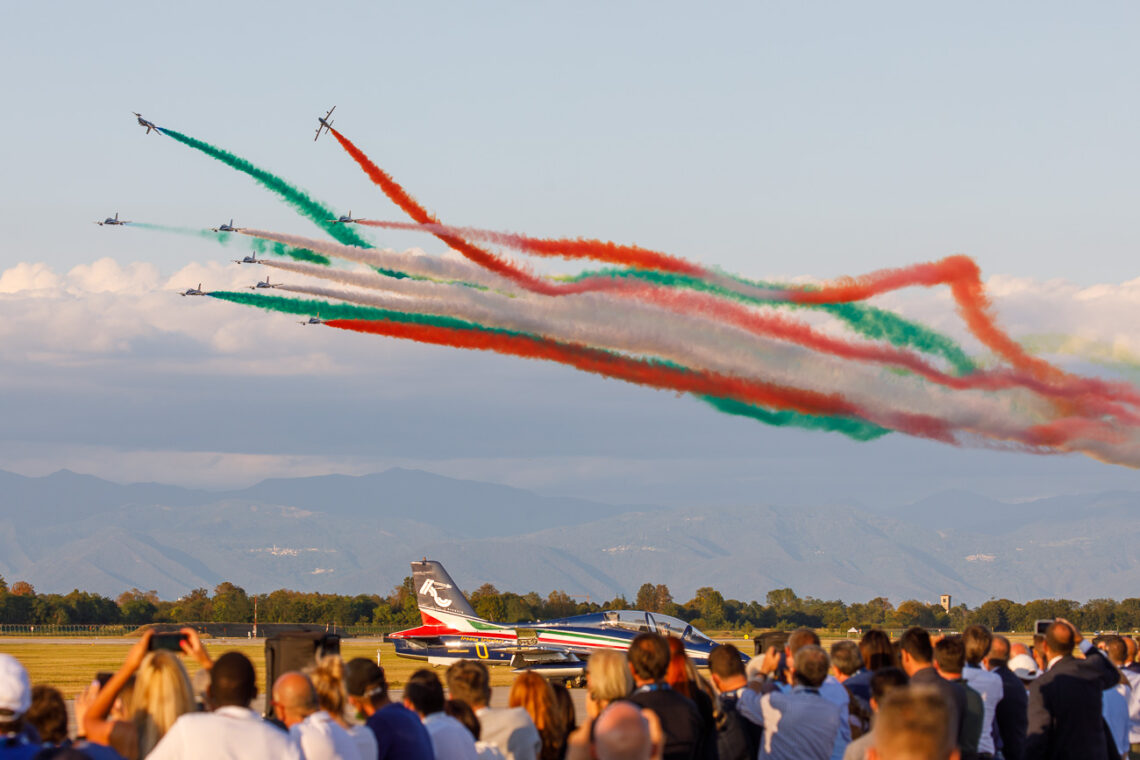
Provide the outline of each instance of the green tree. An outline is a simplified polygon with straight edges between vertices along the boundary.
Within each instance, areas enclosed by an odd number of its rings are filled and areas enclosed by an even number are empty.
[[[215,588],[212,603],[212,619],[217,622],[252,623],[253,611],[253,604],[244,589],[227,581],[219,584]]]

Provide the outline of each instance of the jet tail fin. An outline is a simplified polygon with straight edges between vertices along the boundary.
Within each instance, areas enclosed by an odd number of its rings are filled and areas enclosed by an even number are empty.
[[[417,596],[417,602],[422,615],[430,615],[434,612],[441,613],[450,613],[472,618],[479,617],[454,582],[441,563],[425,559],[420,562],[412,562],[413,578]]]

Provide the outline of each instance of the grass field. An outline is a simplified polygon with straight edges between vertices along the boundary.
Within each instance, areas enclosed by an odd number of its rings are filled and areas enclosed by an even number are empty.
[[[67,699],[72,699],[85,688],[99,671],[114,671],[119,668],[133,642],[128,640],[72,640],[64,639],[37,641],[20,640],[9,642],[0,637],[0,651],[12,655],[27,667],[32,684],[48,684],[59,688]],[[378,652],[391,686],[398,689],[416,669],[423,667],[424,663],[396,657],[393,645],[370,639],[344,639],[341,648],[341,655],[346,660],[356,657],[364,657],[375,661]],[[213,657],[227,651],[241,651],[249,657],[257,669],[259,688],[264,684],[265,657],[264,642],[251,643],[243,639],[204,640],[204,644]],[[491,668],[492,686],[508,686],[515,678],[507,667]],[[191,677],[199,666],[191,657],[182,659]]]

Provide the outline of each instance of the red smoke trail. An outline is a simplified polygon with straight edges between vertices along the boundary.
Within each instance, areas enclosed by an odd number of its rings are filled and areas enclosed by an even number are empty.
[[[837,395],[792,388],[705,371],[688,370],[650,362],[576,344],[568,344],[535,337],[497,331],[467,330],[419,324],[361,320],[329,320],[325,324],[337,328],[459,348],[494,351],[508,355],[554,361],[585,371],[616,378],[632,383],[694,394],[725,397],[776,409],[791,409],[808,414],[867,418],[867,413],[851,402]],[[925,415],[893,414],[889,426],[912,435],[955,444],[952,432],[944,421]]]
[[[614,264],[701,277],[708,273],[707,269],[678,257],[633,245],[623,245],[601,240],[580,238],[574,239],[567,238],[555,239],[537,238],[515,233],[500,232],[468,227],[457,227],[435,223],[414,223],[366,220],[358,220],[359,224],[388,229],[425,231],[437,235],[445,235],[485,241],[521,250],[535,255],[571,259],[589,259]]]

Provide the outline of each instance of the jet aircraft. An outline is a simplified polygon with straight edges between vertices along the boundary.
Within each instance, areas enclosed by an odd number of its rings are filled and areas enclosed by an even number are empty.
[[[181,293],[182,296],[203,296],[207,294],[201,290],[201,284],[200,282],[196,288],[191,288]]]
[[[340,215],[337,219],[333,219],[327,220],[334,224],[339,223],[343,223],[348,224],[355,223],[359,220],[353,218],[350,210],[347,215]]]
[[[255,252],[245,256],[240,260],[231,260],[235,263],[242,264],[250,263],[251,264],[259,264],[263,262],[263,259],[258,259]]]
[[[259,281],[253,286],[249,286],[250,289],[272,288],[276,288],[280,284],[271,284],[269,281],[269,277],[268,274],[264,281]]]
[[[245,229],[243,228],[238,228],[233,226],[233,219],[232,217],[228,224],[224,223],[215,228],[211,228],[211,231],[218,232],[239,232]]]
[[[310,317],[308,320],[299,322],[299,324],[304,325],[316,325],[323,324],[323,320],[319,319],[319,315],[315,317]]]
[[[335,109],[335,105],[326,113],[325,117],[318,117],[319,125],[316,131],[315,141],[322,135],[322,128],[327,133],[329,129],[331,129],[332,122],[329,117]]]
[[[579,680],[584,678],[586,660],[591,652],[603,649],[625,651],[634,637],[643,632],[655,632],[682,640],[687,656],[698,666],[705,666],[710,652],[717,644],[685,621],[666,615],[643,611],[611,610],[539,622],[504,624],[494,623],[479,617],[440,562],[426,560],[411,563],[418,604],[423,624],[419,627],[390,634],[398,656],[426,661],[433,665],[446,665],[459,660],[481,660],[489,664],[508,664],[515,669],[532,669],[549,678]]]
[[[142,115],[137,112],[132,112],[137,118],[138,124],[147,128],[146,134],[149,134],[152,130],[161,135],[163,131],[152,122],[143,118]]]
[[[126,225],[132,223],[128,220],[119,220],[117,211],[114,216],[99,222],[94,222],[101,226],[107,225],[110,226]]]

